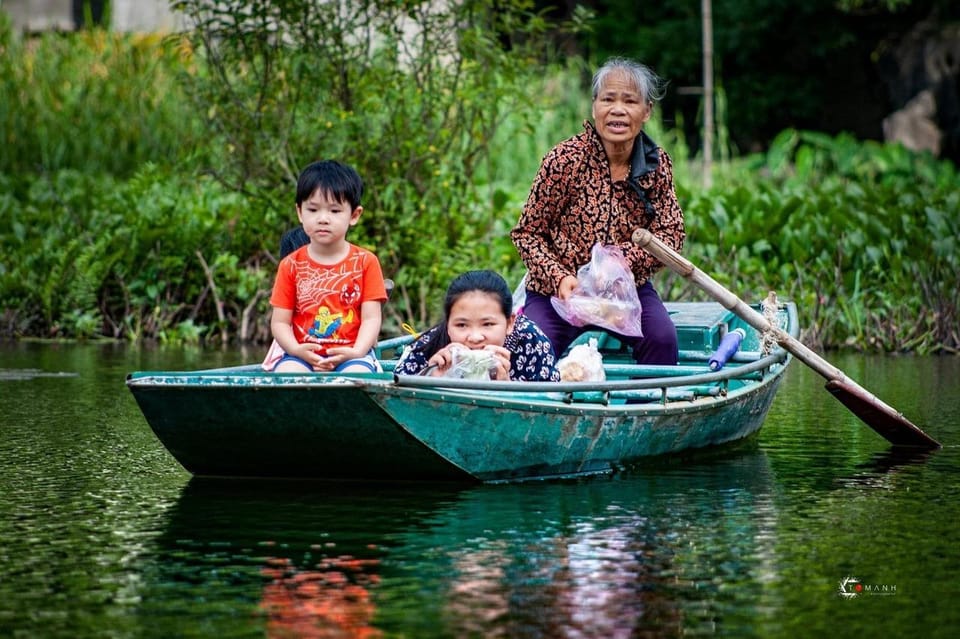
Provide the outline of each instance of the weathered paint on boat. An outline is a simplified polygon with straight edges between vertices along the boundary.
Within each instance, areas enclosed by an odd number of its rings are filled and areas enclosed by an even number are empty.
[[[730,398],[721,399],[705,398],[689,402],[647,405],[594,406],[553,401],[531,401],[526,406],[496,395],[484,396],[455,394],[441,391],[422,391],[415,396],[387,394],[381,402],[385,409],[415,437],[450,462],[481,481],[517,479],[529,477],[567,476],[607,472],[642,457],[716,445],[741,439],[758,430],[775,395],[778,379]]]
[[[677,323],[686,365],[678,367],[642,367],[610,363],[606,383],[562,383],[480,382],[373,374],[269,374],[254,366],[192,372],[135,372],[126,380],[152,430],[176,459],[194,475],[384,480],[505,481],[607,473],[646,457],[735,442],[760,430],[790,357],[781,350],[765,357],[755,351],[759,336],[750,335],[740,361],[713,373],[704,364],[723,327],[730,330],[737,320],[716,303],[669,304]],[[784,326],[797,333],[796,309],[791,304],[782,312]],[[400,344],[389,340],[381,346]]]

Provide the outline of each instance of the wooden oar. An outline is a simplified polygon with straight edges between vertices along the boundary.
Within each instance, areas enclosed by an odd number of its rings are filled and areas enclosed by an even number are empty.
[[[939,448],[940,444],[895,410],[864,389],[838,369],[780,328],[772,325],[766,318],[645,229],[638,229],[633,234],[632,240],[654,256],[670,269],[688,279],[757,330],[770,333],[782,347],[827,380],[826,389],[866,424],[894,445],[930,448]]]

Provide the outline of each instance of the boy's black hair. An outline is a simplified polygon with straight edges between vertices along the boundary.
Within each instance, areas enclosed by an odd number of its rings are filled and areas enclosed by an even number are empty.
[[[447,329],[447,325],[452,307],[463,294],[476,291],[493,295],[498,298],[502,312],[509,320],[513,309],[513,301],[512,294],[507,283],[501,275],[491,270],[475,270],[466,272],[458,276],[452,281],[447,290],[444,305],[443,318],[432,334],[432,338],[425,344],[423,352],[425,359],[429,359],[438,351],[449,344],[451,340]]]
[[[309,164],[302,170],[298,180],[296,195],[296,203],[298,207],[315,192],[319,189],[327,196],[349,205],[352,210],[360,206],[364,187],[362,179],[352,167],[334,160],[321,160]]]

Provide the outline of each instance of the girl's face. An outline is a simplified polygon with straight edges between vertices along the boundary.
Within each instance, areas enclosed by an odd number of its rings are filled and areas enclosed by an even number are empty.
[[[613,73],[606,80],[593,102],[592,113],[596,128],[602,140],[611,144],[631,142],[640,132],[651,115],[650,104],[644,100],[630,78],[625,73]]]
[[[348,229],[357,223],[362,211],[362,206],[352,210],[348,202],[340,202],[321,189],[317,189],[297,207],[298,217],[312,243],[318,246],[325,246],[336,245],[345,240]]]
[[[453,303],[448,318],[447,329],[451,342],[460,343],[472,349],[481,349],[487,345],[503,346],[506,336],[513,328],[513,317],[504,316],[499,299],[495,295],[480,291],[471,291],[463,294]]]

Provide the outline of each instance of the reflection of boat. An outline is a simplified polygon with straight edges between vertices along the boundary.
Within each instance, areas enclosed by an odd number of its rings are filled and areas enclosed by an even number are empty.
[[[220,634],[235,636],[300,637],[351,637],[373,639],[384,635],[374,625],[378,605],[373,596],[381,587],[385,560],[399,535],[416,533],[440,510],[453,507],[461,497],[462,484],[424,484],[324,483],[296,481],[192,478],[169,509],[165,509],[163,530],[151,543],[150,560],[141,563],[138,584],[155,617],[177,619],[177,632],[215,624]]]
[[[162,533],[149,542],[137,576],[138,594],[155,618],[176,618],[177,628],[209,627],[212,619],[238,636],[358,637],[395,636],[428,637],[679,636],[696,619],[684,614],[685,602],[694,601],[714,612],[725,596],[715,591],[716,579],[733,577],[725,571],[744,569],[759,580],[775,574],[777,529],[773,475],[767,457],[755,440],[700,456],[692,465],[669,457],[595,481],[539,482],[494,486],[448,484],[192,479],[162,515]],[[759,583],[753,596],[762,604],[767,595]],[[714,564],[714,552],[725,559]]]
[[[503,481],[604,473],[646,457],[707,447],[739,440],[759,431],[790,358],[784,350],[762,354],[758,332],[717,303],[676,303],[668,305],[677,328],[682,352],[680,366],[640,366],[623,362],[629,357],[616,341],[602,336],[606,382],[523,383],[398,376],[391,373],[394,360],[386,359],[411,338],[388,339],[377,346],[387,372],[364,374],[266,374],[256,366],[188,372],[134,372],[126,381],[154,433],[191,474],[208,476],[306,477],[310,478]],[[739,327],[746,332],[739,351],[727,365],[715,372],[706,364],[723,336]],[[798,333],[796,307],[790,303],[779,314],[780,323],[792,336]]]

